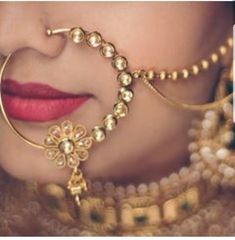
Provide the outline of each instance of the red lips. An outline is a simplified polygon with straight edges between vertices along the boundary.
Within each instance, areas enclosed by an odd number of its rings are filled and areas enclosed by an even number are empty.
[[[57,119],[71,113],[78,108],[86,101],[92,96],[84,93],[79,95],[63,92],[44,84],[34,83],[29,83],[21,84],[14,80],[8,79],[2,82],[3,100],[5,109],[9,117],[19,120],[27,121],[40,122],[48,121],[52,120]]]

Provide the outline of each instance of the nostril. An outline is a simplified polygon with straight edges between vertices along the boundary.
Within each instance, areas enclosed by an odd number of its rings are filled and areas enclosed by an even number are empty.
[[[60,55],[64,48],[66,44],[67,40],[64,36],[60,36],[58,35],[51,37],[46,34],[46,29],[43,36],[43,37],[40,43],[38,41],[38,45],[40,45],[41,51],[43,54],[53,58],[54,57],[58,57],[56,56]],[[43,42],[43,46],[42,44]]]
[[[48,36],[46,30],[48,29],[42,25],[36,24],[26,26],[26,25],[22,26],[18,26],[18,28],[14,27],[10,30],[8,25],[8,29],[4,24],[1,24],[0,31],[0,55],[6,56],[13,52],[23,49],[28,48],[35,50],[49,57],[55,57],[59,55],[63,50],[66,43],[66,39],[62,35],[58,35],[51,37]]]

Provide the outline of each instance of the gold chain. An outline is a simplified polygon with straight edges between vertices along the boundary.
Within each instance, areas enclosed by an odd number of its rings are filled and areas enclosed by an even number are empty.
[[[226,96],[222,96],[223,98],[210,103],[200,104],[188,104],[179,102],[169,98],[157,88],[153,85],[153,81],[148,80],[146,76],[146,72],[142,71],[141,76],[140,78],[147,87],[156,94],[166,103],[172,106],[177,108],[182,109],[193,111],[205,111],[210,109],[214,109],[220,107],[221,107],[227,102],[231,100],[233,96],[233,93],[230,94]],[[231,72],[232,68],[232,67],[228,68],[225,68],[221,73],[220,82],[228,80],[232,80]]]
[[[175,81],[178,79],[187,79],[191,77],[199,75],[199,73],[203,72],[207,70],[214,65],[220,61],[225,55],[229,53],[229,48],[230,50],[233,46],[233,41],[232,37],[230,37],[226,39],[225,43],[219,46],[217,50],[212,53],[206,58],[201,60],[197,63],[193,64],[192,66],[186,67],[180,70],[174,70],[170,71],[164,70],[157,71],[153,70],[149,70],[145,71],[146,73],[146,78],[149,80],[167,80],[167,79]],[[135,78],[139,78],[142,70],[136,70],[132,72]]]

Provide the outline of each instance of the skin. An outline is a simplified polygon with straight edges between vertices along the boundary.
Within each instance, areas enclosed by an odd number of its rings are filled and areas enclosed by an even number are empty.
[[[45,32],[46,27],[57,28],[79,25],[90,31],[95,30],[101,33],[105,39],[113,43],[121,54],[127,57],[131,69],[143,68],[168,69],[181,69],[207,56],[221,44],[232,30],[232,7],[223,3],[167,3],[128,3],[84,3],[80,2],[44,3],[2,3],[0,5],[0,64],[3,60],[3,56],[17,50],[13,60],[7,69],[6,76],[21,82],[35,81],[48,84],[58,89],[70,92],[88,92],[96,96],[71,115],[57,120],[70,119],[83,124],[90,129],[101,122],[102,117],[111,111],[116,99],[117,87],[116,74],[106,59],[101,58],[94,50],[87,47],[79,47],[61,36],[46,37]],[[130,106],[131,110],[129,115],[121,121],[116,130],[109,135],[104,143],[98,144],[91,150],[89,160],[81,166],[86,176],[92,179],[108,179],[121,183],[148,181],[156,180],[177,170],[188,162],[188,155],[187,146],[189,141],[187,133],[195,113],[177,109],[167,105],[140,83],[136,83],[134,88],[135,97]],[[34,148],[26,144],[13,134],[1,118],[0,123],[0,166],[14,177],[25,180],[35,180],[42,183],[51,182],[65,184],[71,172],[67,169],[59,170],[49,161],[44,156],[43,151]],[[167,81],[157,84],[161,90],[176,100],[189,103],[201,103],[206,102],[211,98],[221,64],[219,64],[191,80]],[[28,137],[38,142],[42,142],[49,126],[57,121],[42,123],[32,123],[13,120],[15,126]]]

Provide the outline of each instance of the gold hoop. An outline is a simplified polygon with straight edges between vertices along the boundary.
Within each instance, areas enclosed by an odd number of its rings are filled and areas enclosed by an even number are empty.
[[[142,76],[141,78],[144,84],[157,95],[166,103],[170,105],[179,109],[181,109],[193,111],[205,111],[210,109],[214,109],[222,106],[227,102],[231,100],[233,96],[233,93],[230,94],[221,99],[210,103],[200,104],[188,104],[179,102],[169,98],[151,83],[150,82],[145,76]]]
[[[67,119],[59,125],[54,125],[49,128],[48,133],[43,144],[39,144],[27,138],[19,131],[15,127],[10,120],[4,107],[2,89],[3,76],[7,65],[12,57],[13,53],[9,54],[5,59],[0,71],[0,83],[1,87],[0,92],[0,107],[4,120],[12,131],[22,140],[26,143],[36,148],[45,150],[47,158],[50,160],[55,161],[56,165],[61,168],[67,166],[73,169],[73,172],[68,183],[68,188],[71,194],[79,206],[79,199],[82,192],[87,190],[86,182],[81,172],[78,168],[81,161],[87,160],[89,155],[88,151],[92,146],[94,142],[102,142],[106,137],[106,133],[114,130],[119,120],[120,119],[126,117],[129,111],[128,104],[132,101],[134,94],[131,88],[133,81],[133,76],[128,70],[128,62],[126,58],[118,54],[113,44],[104,40],[100,33],[96,32],[89,32],[84,30],[80,27],[76,27],[72,28],[65,28],[52,30],[48,29],[47,34],[48,36],[52,36],[56,34],[67,33],[69,38],[76,44],[86,42],[88,46],[95,49],[99,49],[99,53],[105,58],[110,59],[112,67],[118,72],[117,79],[119,83],[119,88],[117,100],[113,108],[113,112],[105,115],[101,124],[94,127],[89,134],[85,127],[79,124],[75,125]]]
[[[128,72],[128,62],[126,58],[119,55],[115,48],[113,44],[105,41],[102,37],[100,33],[96,32],[90,32],[86,31],[80,27],[75,27],[71,28],[64,28],[52,30],[47,28],[46,32],[48,36],[52,36],[56,34],[68,33],[68,37],[76,44],[86,41],[87,45],[92,48],[99,48],[100,54],[106,58],[111,59],[111,64],[118,73],[117,79],[119,83],[120,87],[118,94],[118,100],[114,106],[113,113],[106,115],[103,120],[103,126],[96,126],[92,129],[91,138],[96,142],[100,142],[104,140],[106,135],[106,131],[112,131],[116,126],[119,119],[125,117],[129,110],[128,105],[132,100],[134,95],[132,90],[130,88],[133,82],[133,78],[130,72]],[[9,118],[7,114],[3,103],[3,99],[2,88],[0,90],[0,109],[2,113],[3,117],[5,121],[9,127],[13,132],[17,136],[26,143],[36,148],[41,149],[47,149],[49,144],[40,144],[33,141],[28,138],[21,133],[12,123]],[[3,77],[6,67],[14,53],[11,53],[6,57],[0,70],[0,85],[2,86]]]
[[[36,148],[41,149],[45,149],[45,145],[37,143],[31,140],[26,137],[20,132],[18,131],[12,123],[7,115],[7,114],[4,107],[3,101],[2,90],[2,86],[3,76],[7,65],[11,58],[13,54],[13,52],[6,57],[0,70],[0,87],[1,85],[0,94],[0,107],[3,117],[5,121],[9,127],[14,133],[15,134],[22,140],[28,144]]]

